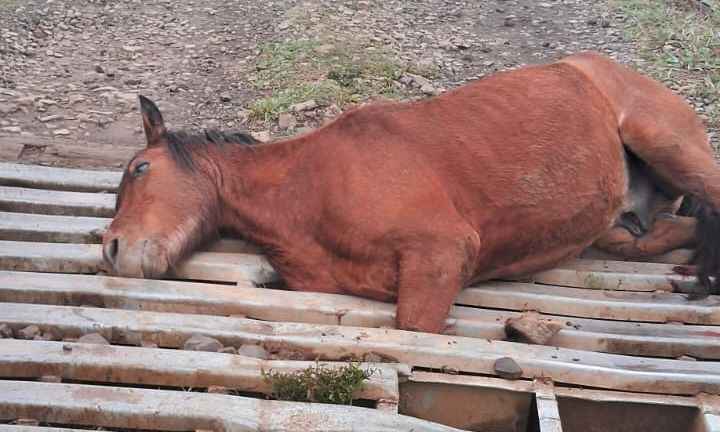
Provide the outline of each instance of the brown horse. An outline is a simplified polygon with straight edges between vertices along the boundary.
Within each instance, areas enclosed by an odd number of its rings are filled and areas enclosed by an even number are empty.
[[[594,53],[581,53],[551,64],[500,73],[430,99],[409,103],[373,104],[347,112],[328,125],[299,137],[261,145],[245,134],[212,132],[197,134],[167,131],[156,105],[141,96],[141,110],[148,145],[129,162],[118,195],[117,214],[104,239],[104,256],[118,274],[139,277],[161,277],[201,242],[228,228],[261,246],[290,289],[354,295],[398,303],[396,323],[399,328],[433,332],[441,331],[451,304],[462,287],[478,281],[531,274],[579,254],[592,243],[628,254],[651,254],[678,247],[699,231],[700,279],[713,289],[719,267],[720,174],[700,120],[683,100],[658,83]],[[640,209],[649,211],[647,200],[637,199],[630,174],[635,166],[643,167],[670,202],[687,194],[704,204],[697,223],[678,217],[664,217],[637,229]]]

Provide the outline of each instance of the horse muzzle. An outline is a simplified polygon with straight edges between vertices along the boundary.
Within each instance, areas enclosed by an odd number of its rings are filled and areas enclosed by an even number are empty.
[[[149,239],[140,239],[131,243],[123,238],[110,235],[105,238],[103,242],[103,257],[105,262],[115,275],[126,277],[141,278],[158,278],[167,274],[169,267],[167,253],[165,249],[158,241]]]

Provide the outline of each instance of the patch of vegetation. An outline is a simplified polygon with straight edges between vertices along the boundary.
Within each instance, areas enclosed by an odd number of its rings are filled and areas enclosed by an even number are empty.
[[[272,385],[272,391],[271,396],[278,400],[348,405],[352,405],[353,395],[363,387],[365,381],[372,376],[375,371],[371,369],[363,370],[357,363],[351,363],[340,368],[330,368],[317,364],[301,371],[285,373],[271,371],[267,372],[263,371],[264,380]]]
[[[679,89],[683,94],[704,101],[711,129],[720,129],[720,111],[718,105],[720,94],[720,0],[612,0],[611,3],[629,18],[628,31],[631,37],[639,43],[641,56],[652,64],[652,68],[648,72],[664,82],[680,83]]]
[[[266,121],[277,119],[278,115],[293,104],[313,99],[322,104],[335,104],[341,107],[346,104],[359,102],[373,97],[398,98],[408,95],[405,88],[398,84],[397,80],[411,68],[397,60],[391,53],[349,41],[342,43],[324,43],[319,40],[303,40],[268,44],[262,47],[256,66],[257,73],[253,80],[255,87],[259,90],[270,91],[268,96],[254,102],[250,107],[250,119]],[[420,74],[431,74],[429,70]]]

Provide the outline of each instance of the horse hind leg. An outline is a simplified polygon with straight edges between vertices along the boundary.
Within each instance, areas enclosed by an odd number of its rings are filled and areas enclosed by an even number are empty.
[[[694,213],[697,219],[695,234],[698,241],[695,260],[698,265],[698,280],[712,292],[717,292],[720,287],[720,170],[715,163],[703,129],[676,128],[671,124],[661,124],[653,117],[640,115],[626,119],[621,129],[622,140],[636,155],[642,159],[657,176],[678,192],[693,197],[698,204]],[[678,135],[683,129],[687,132],[684,136]]]

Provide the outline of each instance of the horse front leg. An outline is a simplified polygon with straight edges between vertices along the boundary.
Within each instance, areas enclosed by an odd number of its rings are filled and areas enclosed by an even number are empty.
[[[444,330],[449,311],[458,294],[468,279],[472,259],[464,245],[460,245],[456,242],[438,242],[431,245],[400,253],[398,275],[398,293],[396,323],[397,329],[434,333],[440,333]]]

